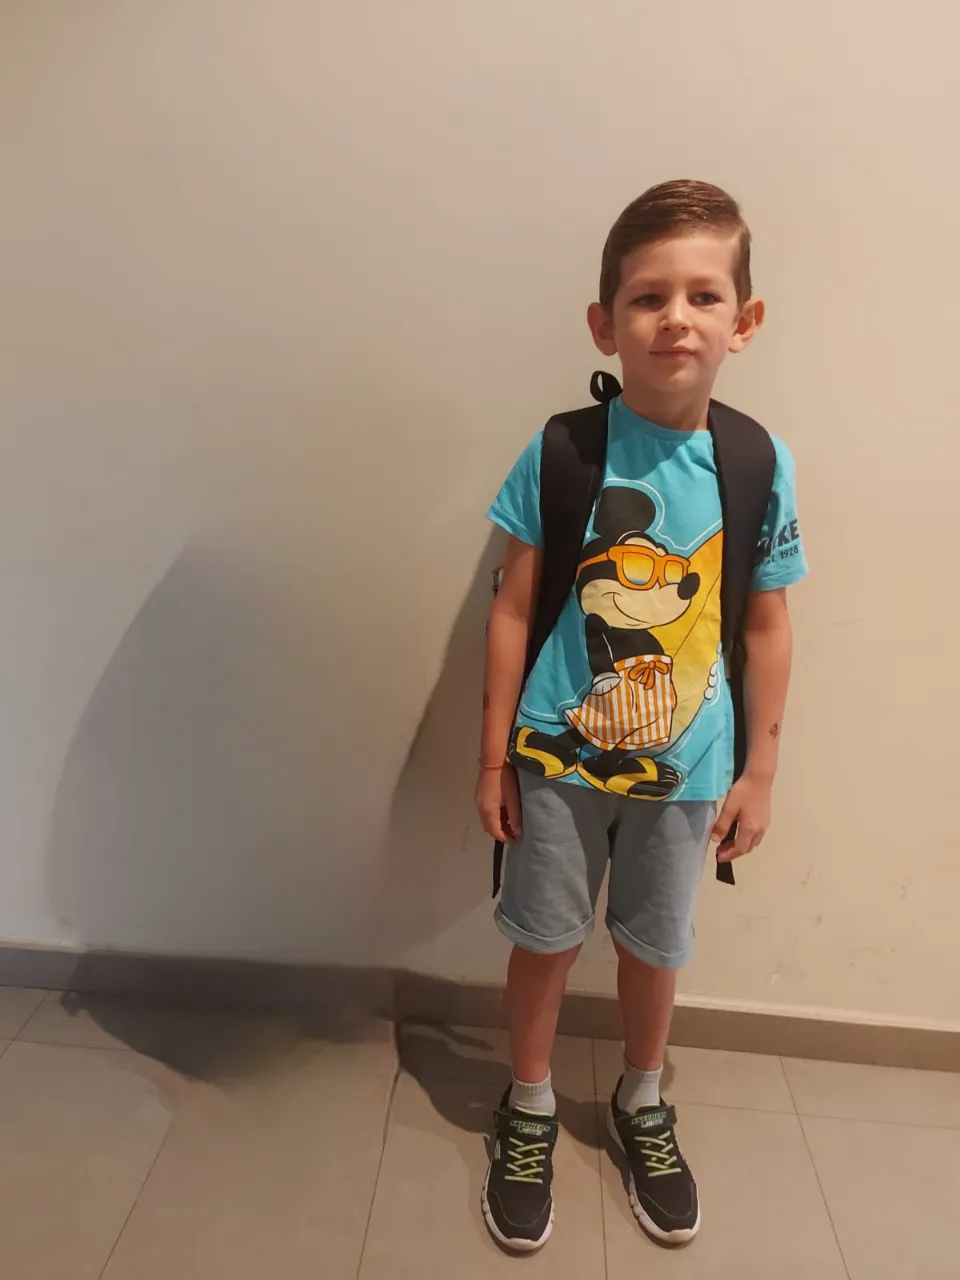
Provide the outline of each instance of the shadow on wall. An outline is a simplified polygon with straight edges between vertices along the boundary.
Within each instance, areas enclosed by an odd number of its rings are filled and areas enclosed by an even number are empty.
[[[82,946],[149,952],[306,959],[319,940],[362,928],[365,868],[359,858],[321,856],[328,829],[351,830],[351,798],[325,768],[325,725],[331,711],[318,667],[342,639],[318,631],[317,617],[297,617],[296,601],[271,567],[231,565],[216,552],[193,549],[181,554],[141,607],[112,656],[76,728],[54,799],[48,847],[47,890],[64,934]]]
[[[473,795],[482,711],[482,690],[486,624],[492,599],[493,570],[501,563],[502,539],[491,533],[453,627],[440,674],[410,746],[394,795],[375,891],[374,918],[393,962],[403,964],[409,951],[451,925],[490,896],[492,845],[475,816]]]
[[[473,817],[471,789],[478,736],[484,633],[495,553],[488,545],[454,625],[443,668],[398,780],[404,733],[419,714],[425,643],[433,644],[463,567],[448,552],[475,517],[464,515],[464,495],[471,487],[454,411],[441,403],[377,404],[344,385],[318,413],[316,403],[287,406],[290,430],[312,448],[305,421],[327,423],[321,466],[278,467],[257,470],[258,513],[242,542],[231,536],[185,549],[141,602],[91,693],[66,754],[52,804],[46,869],[48,899],[65,941],[90,950],[380,965],[452,922],[488,894],[488,845]],[[409,529],[396,572],[381,573],[374,599],[357,590],[357,564],[383,567],[384,530]],[[380,420],[391,425],[372,464],[350,470],[355,428]],[[72,999],[126,1043],[135,1030],[100,1000]],[[411,450],[424,449],[429,435],[431,466],[410,467]],[[385,616],[404,629],[402,645],[382,629]],[[230,452],[224,459],[225,485],[238,485]],[[350,556],[338,554],[349,533]]]

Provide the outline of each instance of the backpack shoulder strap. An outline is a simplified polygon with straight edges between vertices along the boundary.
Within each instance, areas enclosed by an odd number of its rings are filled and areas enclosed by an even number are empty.
[[[733,708],[734,730],[734,780],[742,774],[746,762],[747,734],[744,688],[745,655],[741,639],[744,614],[775,474],[776,454],[771,437],[757,421],[714,400],[709,410],[709,425],[714,447],[723,520],[723,537],[721,590],[721,637]],[[728,884],[735,884],[734,868],[730,862],[716,862],[717,879]]]
[[[524,684],[558,619],[575,581],[585,533],[602,480],[606,453],[609,402],[620,393],[620,385],[612,375],[596,372],[591,378],[591,392],[598,404],[552,416],[544,428],[540,472],[540,508],[543,539],[543,554],[540,585],[525,663]],[[501,841],[494,845],[493,870],[493,898],[500,892],[504,849]]]
[[[738,643],[764,521],[774,481],[776,462],[775,446],[768,432],[752,418],[714,400],[709,410],[709,426],[713,441],[723,517],[723,543],[721,593],[721,626],[724,651],[729,658]]]
[[[525,675],[529,675],[543,646],[556,624],[574,583],[587,527],[601,482],[606,453],[608,405],[601,403],[553,416],[544,427],[540,476],[540,509],[543,538],[543,555],[540,586],[528,650]]]
[[[721,638],[733,709],[733,778],[739,778],[746,763],[746,707],[744,699],[744,670],[746,659],[741,639],[745,612],[758,547],[777,468],[777,453],[770,435],[753,419],[717,401],[710,401],[709,425],[723,515],[723,560],[721,578]],[[717,879],[727,884],[735,883],[732,863],[717,863]],[[730,836],[736,838],[736,827]]]

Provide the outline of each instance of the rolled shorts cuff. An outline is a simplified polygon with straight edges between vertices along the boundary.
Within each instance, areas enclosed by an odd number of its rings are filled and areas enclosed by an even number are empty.
[[[593,930],[595,920],[591,919],[576,929],[558,937],[543,938],[528,932],[507,918],[503,912],[501,905],[497,903],[494,914],[494,920],[501,933],[514,944],[534,953],[547,955],[558,954],[575,948],[581,945]]]
[[[608,911],[606,917],[606,927],[613,938],[630,954],[642,962],[653,968],[667,970],[678,970],[686,966],[693,954],[693,939],[682,950],[670,953],[663,952],[639,940],[629,933],[623,925]]]

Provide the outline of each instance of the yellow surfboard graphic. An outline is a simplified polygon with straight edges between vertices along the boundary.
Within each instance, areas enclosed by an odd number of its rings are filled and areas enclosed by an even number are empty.
[[[723,538],[721,529],[709,539],[690,557],[691,571],[700,574],[701,586],[689,609],[682,617],[664,627],[652,629],[652,633],[660,641],[666,654],[673,657],[673,682],[678,697],[672,723],[671,743],[675,742],[689,726],[703,705],[711,671],[718,659],[717,651],[720,640],[720,586]]]

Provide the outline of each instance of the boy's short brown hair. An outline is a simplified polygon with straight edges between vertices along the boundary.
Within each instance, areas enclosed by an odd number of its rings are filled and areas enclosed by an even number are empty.
[[[600,304],[609,311],[620,284],[622,260],[637,248],[700,229],[736,233],[739,246],[732,274],[741,306],[750,299],[752,292],[750,261],[751,235],[737,201],[722,189],[707,183],[690,180],[663,183],[648,190],[624,209],[609,232],[602,255],[599,295]]]

